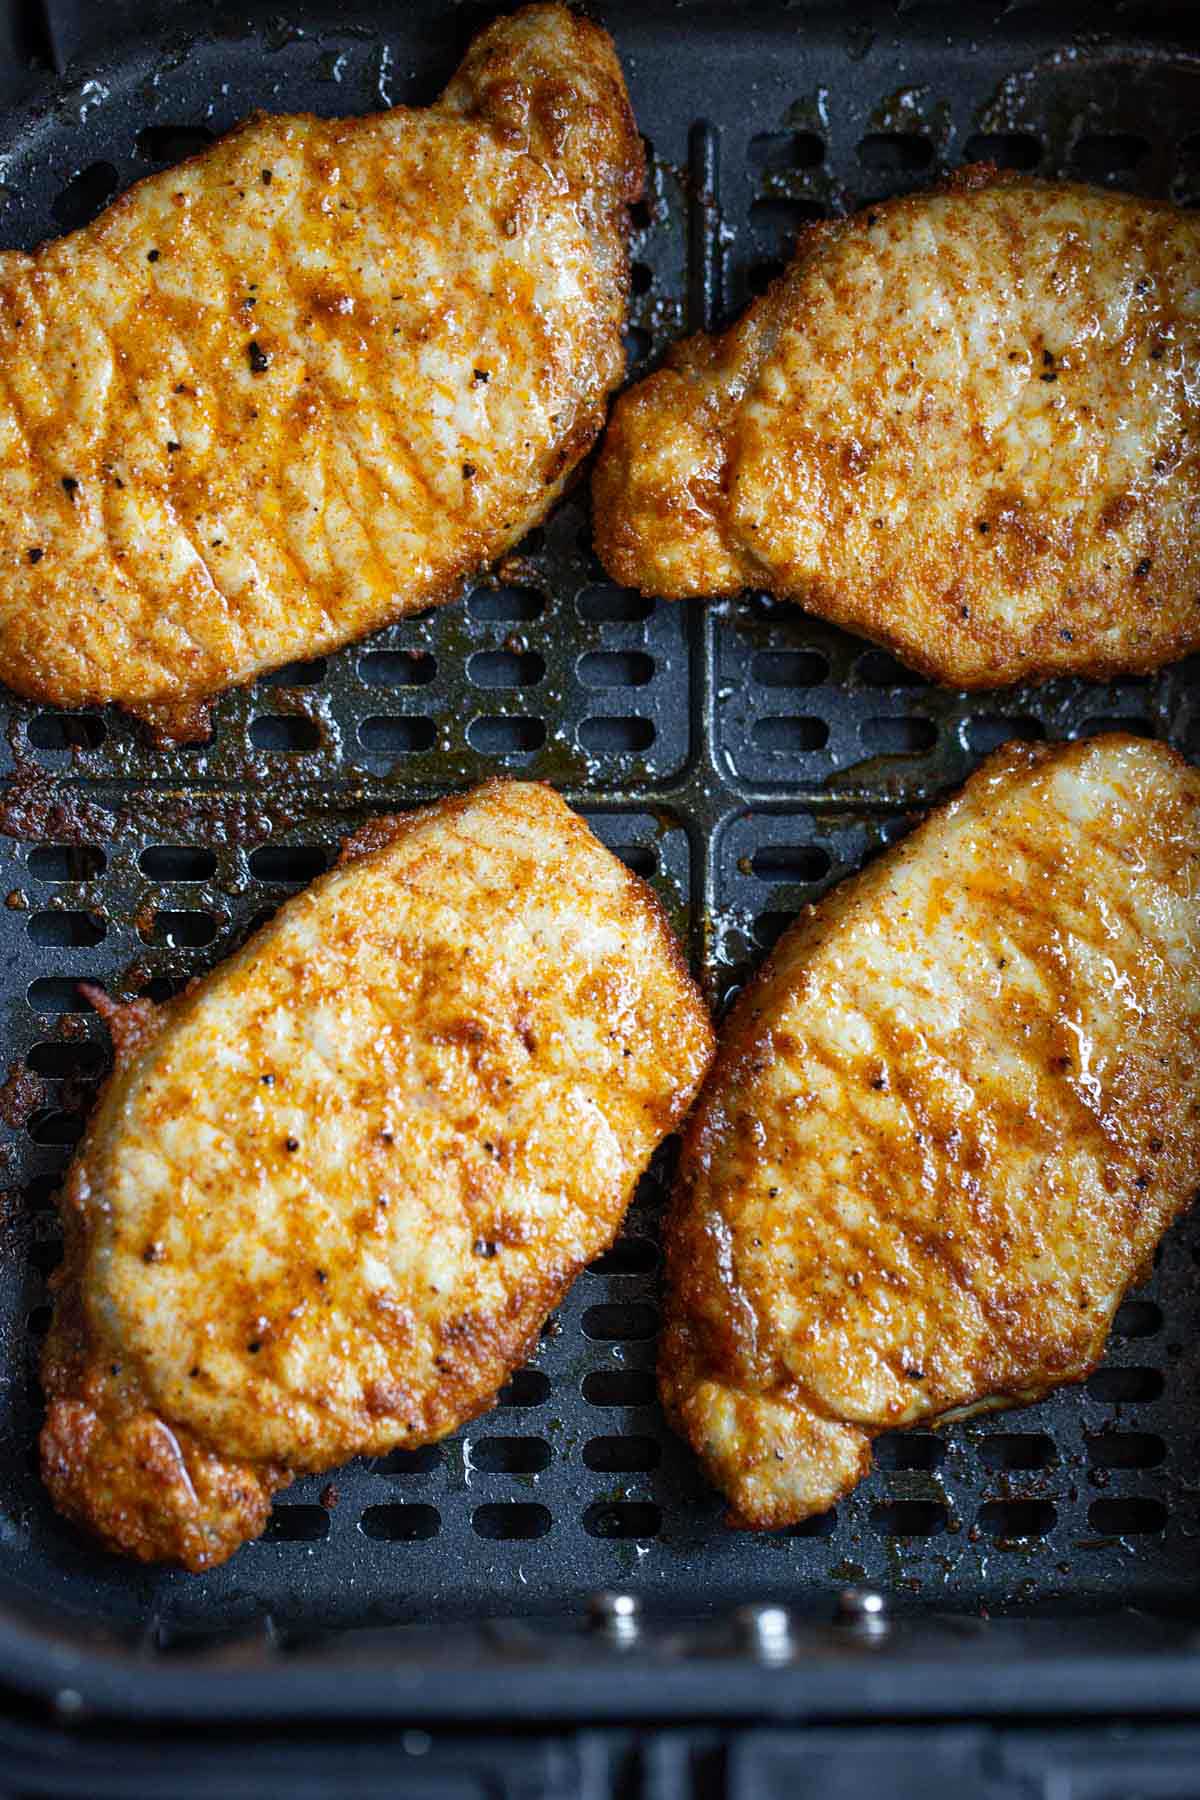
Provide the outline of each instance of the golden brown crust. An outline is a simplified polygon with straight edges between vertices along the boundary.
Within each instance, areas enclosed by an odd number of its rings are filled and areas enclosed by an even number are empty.
[[[334,866],[340,868],[393,843],[401,833],[420,818],[419,810],[402,814],[386,814],[370,818],[343,840]]]
[[[208,1566],[262,1526],[272,1493],[290,1474],[437,1438],[488,1407],[581,1267],[613,1241],[645,1161],[683,1116],[713,1054],[712,1028],[656,899],[545,785],[493,781],[420,812],[370,822],[331,872],[293,899],[233,958],[157,1014],[117,1009],[121,1053],[75,1161],[63,1200],[69,1246],[44,1368],[50,1410],[42,1445],[48,1482],[61,1508],[133,1554]]]
[[[1200,1183],[1200,931],[1193,897],[1200,868],[1200,776],[1168,748],[1118,734],[1068,746],[1008,745],[906,841],[801,915],[732,1011],[716,1063],[687,1129],[667,1231],[667,1304],[659,1367],[663,1405],[731,1500],[733,1522],[770,1529],[826,1509],[865,1473],[877,1432],[1032,1400],[1095,1367],[1123,1292],[1146,1275],[1157,1241]]]
[[[548,512],[601,428],[606,401],[625,369],[621,337],[628,292],[627,205],[640,192],[645,162],[612,43],[602,30],[550,4],[529,7],[486,28],[437,106],[346,120],[257,115],[199,156],[139,183],[83,230],[29,254],[0,253],[0,675],[23,695],[66,707],[115,701],[141,717],[159,742],[206,736],[209,698],[282,662],[339,647],[401,615],[455,599],[467,577],[500,557]]]
[[[79,981],[78,990],[109,1028],[115,1066],[120,1067],[148,1045],[161,1028],[167,1015],[167,1007],[145,998],[126,1002],[115,1002],[102,987],[90,981]]]
[[[292,1479],[281,1467],[241,1465],[208,1451],[188,1430],[171,1426],[149,1402],[137,1375],[114,1346],[100,1342],[89,1327],[85,1303],[88,1193],[86,1167],[82,1159],[73,1166],[59,1199],[65,1238],[65,1260],[50,1280],[55,1314],[42,1354],[42,1381],[47,1404],[40,1440],[41,1473],[57,1510],[98,1537],[107,1549],[149,1562],[172,1561],[196,1572],[223,1562],[243,1542],[260,1534],[269,1518],[272,1496]],[[118,1058],[132,1056],[136,1047],[119,1035],[123,1008],[110,1012]]]
[[[792,265],[722,338],[693,338],[617,402],[592,481],[597,552],[614,580],[666,598],[731,595],[755,586],[872,638],[933,679],[972,689],[1075,672],[1096,677],[1155,668],[1200,646],[1200,407],[1190,373],[1200,355],[1200,326],[1192,299],[1200,242],[1195,217],[1163,204],[976,170],[936,193],[895,200],[803,233]]]

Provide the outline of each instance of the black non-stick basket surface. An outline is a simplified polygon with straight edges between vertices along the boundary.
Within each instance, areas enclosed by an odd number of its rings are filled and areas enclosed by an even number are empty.
[[[876,648],[758,595],[714,606],[653,603],[609,584],[593,556],[584,482],[525,545],[504,579],[327,659],[290,666],[219,703],[207,744],[154,750],[126,718],[6,702],[0,839],[3,1201],[0,1270],[0,1684],[57,1704],[60,1717],[616,1716],[904,1715],[969,1711],[1200,1710],[1200,1216],[1168,1236],[1152,1284],[1122,1306],[1105,1365],[1084,1384],[1026,1411],[879,1439],[875,1474],[834,1511],[782,1534],[737,1534],[655,1404],[653,1376],[666,1154],[641,1187],[619,1245],[582,1276],[493,1411],[437,1447],[365,1461],[287,1490],[263,1539],[208,1576],[144,1570],[99,1553],[51,1511],[36,1476],[37,1358],[60,1241],[52,1194],[110,1054],[105,1029],[76,983],[162,997],[227,954],[368,816],[429,799],[497,770],[551,780],[664,899],[718,1007],[798,909],[897,837],[1001,741],[1082,736],[1117,724],[1200,755],[1200,670],[1195,663],[1102,686],[1073,682],[972,697],[926,685]],[[651,188],[636,214],[629,366],[643,372],[684,331],[722,322],[770,279],[802,225],[980,160],[1200,203],[1200,18],[1193,10],[1008,4],[672,5],[615,3],[597,10],[615,34],[650,155]],[[0,243],[22,247],[83,222],[129,182],[199,147],[255,108],[350,113],[433,98],[490,8],[422,1],[262,10],[47,3],[10,8],[0,149]]]

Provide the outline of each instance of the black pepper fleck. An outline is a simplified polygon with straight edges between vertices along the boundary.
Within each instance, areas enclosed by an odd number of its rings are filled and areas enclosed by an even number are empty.
[[[299,1141],[294,1138],[289,1136],[285,1141],[285,1148],[287,1152],[292,1153],[296,1152],[299,1148]]]
[[[489,372],[480,368],[473,369],[473,385],[487,384],[490,380],[490,376]]]
[[[248,346],[248,354],[250,366],[253,373],[260,374],[266,371],[270,365],[270,358],[262,349],[256,340],[251,340]]]
[[[1144,579],[1150,572],[1152,565],[1151,559],[1144,557],[1136,566],[1134,570],[1134,579]]]
[[[1058,377],[1056,372],[1050,371],[1042,374],[1040,378],[1044,383],[1052,383],[1056,382]]]
[[[261,1342],[258,1340],[252,1340],[247,1344],[247,1349],[250,1354],[258,1354],[261,1348]]]
[[[159,249],[153,248],[147,252],[147,260],[152,263],[158,262],[160,256]]]
[[[167,452],[173,454],[179,452],[182,447],[181,442],[174,440],[168,440],[166,444]]]
[[[263,185],[270,185],[273,178],[273,171],[268,168],[262,170],[261,178]]]
[[[35,565],[42,560],[45,551],[39,547],[33,547],[28,550],[28,559],[30,563]]]
[[[473,1253],[478,1256],[487,1259],[495,1257],[497,1248],[494,1242],[481,1238],[474,1240]]]
[[[471,480],[474,476],[476,472],[476,466],[469,462],[462,463],[462,476],[464,480]]]
[[[269,1087],[273,1086],[275,1082],[275,1076],[271,1073],[265,1073],[260,1078],[262,1084]]]
[[[79,486],[78,480],[74,477],[70,475],[64,475],[61,479],[61,484],[68,497],[73,501]]]

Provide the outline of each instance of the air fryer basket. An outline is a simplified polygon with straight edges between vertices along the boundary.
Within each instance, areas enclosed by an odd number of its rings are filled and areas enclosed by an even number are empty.
[[[406,807],[499,770],[550,780],[662,894],[718,1006],[797,910],[902,832],[1002,740],[1083,735],[1117,724],[1200,754],[1200,663],[1102,686],[1067,681],[976,698],[931,687],[864,642],[757,596],[713,607],[648,602],[608,584],[593,556],[584,483],[490,584],[330,658],[292,666],[220,701],[208,743],[159,751],[115,714],[70,715],[9,700],[0,827],[4,1197],[0,1270],[0,1653],[4,1674],[73,1708],[327,1711],[501,1703],[541,1710],[696,1708],[689,1671],[709,1672],[705,1709],[921,1707],[918,1659],[944,1657],[962,1699],[1035,1706],[1077,1666],[1078,1705],[1192,1706],[1199,1690],[1184,1645],[1200,1600],[1200,1216],[1164,1243],[1153,1283],[1121,1308],[1106,1365],[1085,1384],[1026,1411],[878,1440],[876,1473],[833,1512],[779,1535],[731,1533],[688,1451],[666,1431],[653,1394],[659,1220],[670,1153],[643,1183],[620,1244],[581,1278],[493,1412],[439,1446],[348,1467],[283,1495],[265,1538],[205,1577],[139,1569],[98,1553],[51,1512],[36,1475],[37,1356],[60,1239],[51,1196],[108,1057],[106,1032],[75,987],[83,976],[120,995],[165,994],[217,960],[330,859],[340,838],[371,814]],[[771,276],[806,221],[916,186],[973,159],[1200,201],[1200,25],[1183,6],[1130,37],[1087,35],[1094,9],[990,4],[685,6],[615,1],[598,9],[617,37],[653,171],[634,245],[631,371],[645,370],[682,331],[722,322]],[[28,89],[0,127],[0,243],[25,246],[87,219],[116,191],[259,108],[345,113],[431,98],[489,9],[439,4],[301,7],[282,17],[168,7],[165,27],[117,0],[127,36],[97,44],[101,8],[9,10],[14,44],[70,68],[8,72]],[[889,1635],[850,1613],[832,1636],[823,1625],[846,1586],[879,1589],[896,1626]],[[645,1632],[609,1610],[584,1643],[589,1596],[616,1589],[641,1599]],[[733,1611],[769,1599],[793,1608],[799,1636],[772,1651],[772,1618]],[[1096,1670],[1083,1653],[1137,1647],[1139,1668]],[[1130,1606],[1152,1615],[1139,1624],[1069,1625]],[[870,1669],[838,1674],[849,1644],[871,1645]],[[1024,1658],[1061,1652],[1043,1683]],[[331,1658],[359,1671],[339,1693]],[[965,1624],[1005,1613],[1029,1624]],[[443,1672],[467,1663],[469,1691]],[[964,1620],[939,1637],[933,1614]]]

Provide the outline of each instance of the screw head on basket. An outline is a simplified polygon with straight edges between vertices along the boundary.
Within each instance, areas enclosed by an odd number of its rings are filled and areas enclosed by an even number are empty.
[[[593,1631],[619,1646],[626,1647],[638,1641],[641,1629],[641,1604],[637,1596],[626,1592],[602,1590],[590,1595],[588,1602],[588,1617]]]
[[[848,1588],[839,1593],[834,1621],[844,1628],[853,1630],[864,1636],[881,1636],[890,1629],[886,1600],[878,1590],[863,1588]]]
[[[792,1649],[791,1618],[784,1607],[768,1603],[757,1603],[739,1607],[734,1614],[734,1626],[740,1645],[761,1660],[768,1662],[784,1660],[790,1656]]]

